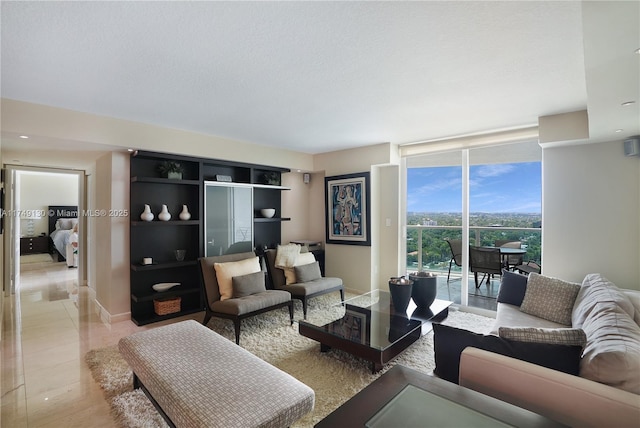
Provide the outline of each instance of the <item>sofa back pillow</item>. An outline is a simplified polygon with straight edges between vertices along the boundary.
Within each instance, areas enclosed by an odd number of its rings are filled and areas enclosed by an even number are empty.
[[[598,382],[602,383],[640,395],[640,328],[625,311],[613,302],[603,302],[595,305],[587,317],[582,327],[587,336],[587,342],[580,365],[580,376]]]
[[[461,352],[469,346],[493,352],[575,375],[579,374],[579,366],[582,347],[578,346],[571,346],[521,342],[508,340],[492,335],[484,335],[434,322],[433,326],[434,336],[434,350],[436,367],[433,372],[439,377],[454,383],[458,383],[460,359]]]
[[[538,317],[564,325],[571,326],[573,309],[576,298],[580,289],[580,284],[564,281],[557,278],[549,277],[534,273],[530,273],[527,283],[527,287],[523,301],[520,307],[521,311]]]
[[[499,337],[509,340],[513,340],[521,342],[546,343],[551,344],[575,346],[585,347],[587,339],[585,333],[582,329],[564,328],[560,328],[556,329],[552,328],[516,327],[499,327],[498,331]]]
[[[587,317],[598,303],[603,302],[610,302],[618,306],[632,318],[634,317],[635,311],[633,304],[627,296],[614,284],[598,273],[593,273],[585,276],[574,306],[572,313],[572,326],[576,328],[581,328]]]
[[[528,277],[524,275],[513,272],[503,269],[499,291],[497,298],[497,303],[504,303],[519,306],[521,305],[525,295],[527,287],[527,283]]]

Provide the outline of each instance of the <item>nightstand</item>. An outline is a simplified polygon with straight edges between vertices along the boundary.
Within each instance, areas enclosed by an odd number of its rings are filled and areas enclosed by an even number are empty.
[[[49,246],[48,244],[49,236],[35,236],[33,237],[24,237],[20,238],[20,255],[43,253],[48,253]]]

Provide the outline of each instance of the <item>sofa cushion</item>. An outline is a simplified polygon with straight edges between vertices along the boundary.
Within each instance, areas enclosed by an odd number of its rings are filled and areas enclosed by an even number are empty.
[[[601,302],[612,302],[618,306],[633,318],[635,311],[633,304],[625,294],[614,284],[600,274],[595,273],[586,275],[584,279],[579,293],[578,293],[572,313],[572,326],[578,328],[582,326],[588,316],[597,304]]]
[[[308,264],[297,266],[294,267],[295,275],[298,282],[307,282],[322,278],[319,264],[316,260],[315,262]]]
[[[232,278],[233,298],[237,298],[246,296],[266,291],[264,273],[261,271],[252,273],[246,275],[236,276]]]
[[[526,294],[520,307],[520,311],[545,319],[565,325],[571,325],[573,307],[580,288],[579,284],[565,281],[541,275],[535,273],[531,273],[528,278]]]
[[[434,347],[436,368],[434,372],[437,376],[454,383],[458,383],[460,356],[463,350],[469,346],[508,356],[574,375],[578,375],[580,358],[583,348],[579,346],[572,346],[532,343],[507,340],[493,335],[484,335],[440,324],[433,323],[434,335]]]
[[[586,334],[588,339],[580,366],[580,376],[592,380],[635,393],[640,395],[640,328],[622,308],[613,302],[603,302],[596,304],[587,317],[582,327]]]
[[[214,267],[221,297],[220,300],[226,300],[232,298],[233,292],[232,277],[238,276],[261,271],[258,256],[233,262],[214,263]]]
[[[564,328],[557,329],[521,327],[517,328],[505,327],[499,327],[499,337],[510,340],[522,342],[545,343],[562,345],[577,346],[584,348],[587,339],[585,333],[582,329]]]
[[[521,305],[525,295],[527,287],[527,283],[528,277],[508,270],[504,269],[501,278],[501,282],[497,299],[497,303],[505,303],[517,306]]]
[[[489,334],[499,335],[498,334],[499,327],[527,327],[550,328],[565,328],[567,326],[557,323],[522,312],[518,306],[498,302],[496,316],[496,320]]]

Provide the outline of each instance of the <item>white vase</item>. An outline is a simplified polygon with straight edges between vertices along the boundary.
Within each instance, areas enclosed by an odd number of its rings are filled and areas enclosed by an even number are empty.
[[[180,214],[179,213],[179,218],[182,220],[188,220],[191,218],[191,214],[189,213],[187,205],[183,205],[183,208]]]
[[[144,210],[141,214],[140,219],[141,217],[141,220],[150,222],[151,221],[154,219],[154,215],[151,211],[150,206],[147,204],[144,205]]]
[[[162,221],[168,221],[171,219],[171,215],[168,211],[167,205],[164,205],[163,203],[161,212],[158,215],[158,219]]]

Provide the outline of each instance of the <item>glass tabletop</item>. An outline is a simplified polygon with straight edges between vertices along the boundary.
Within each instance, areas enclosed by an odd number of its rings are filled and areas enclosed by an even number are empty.
[[[364,425],[368,428],[385,428],[429,426],[438,427],[475,427],[479,428],[486,427],[508,427],[512,426],[482,413],[428,391],[416,387],[412,385],[408,385],[396,396],[379,411]]]
[[[374,291],[345,300],[344,305],[335,302],[320,310],[310,311],[307,320],[299,320],[300,324],[316,329],[330,335],[367,346],[374,349],[383,350],[420,328],[423,321],[419,319],[413,319],[405,314],[396,314],[390,304],[390,293],[379,290]]]

